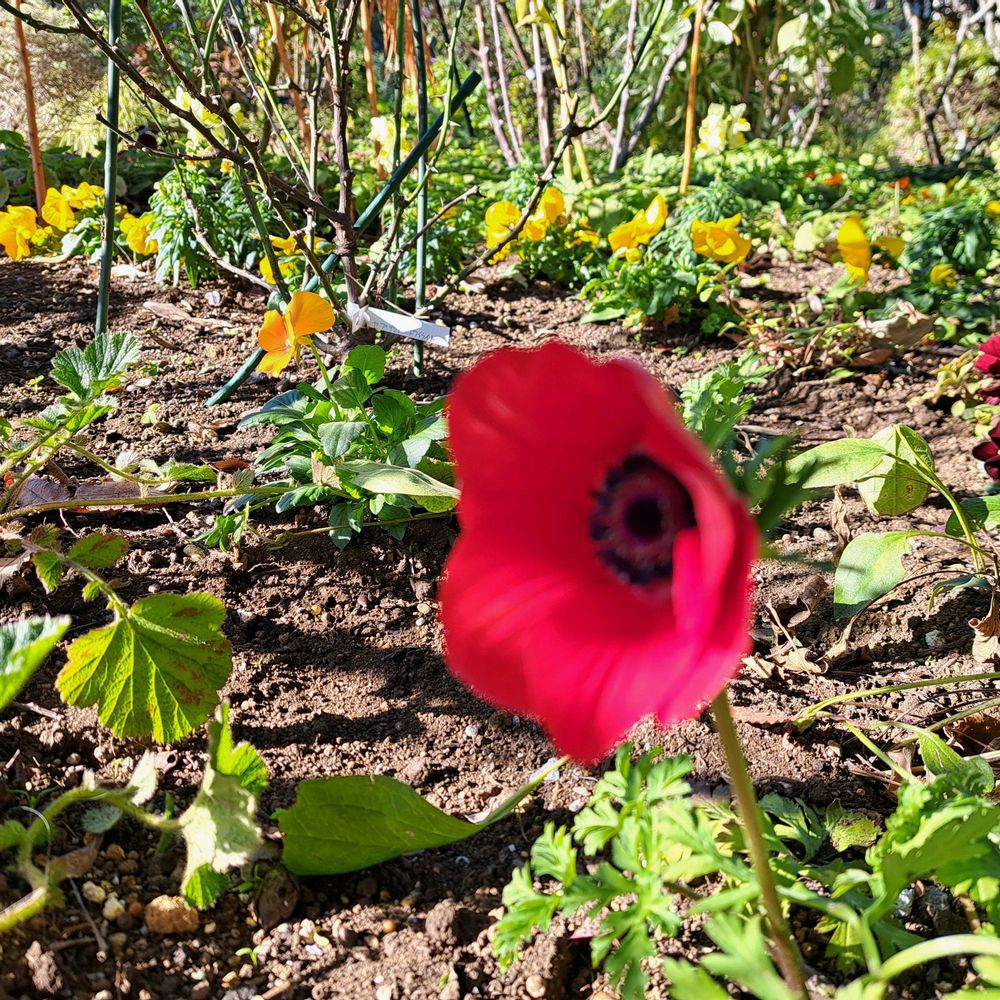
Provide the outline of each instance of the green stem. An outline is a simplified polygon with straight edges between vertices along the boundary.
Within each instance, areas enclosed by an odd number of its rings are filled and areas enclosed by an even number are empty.
[[[817,715],[833,705],[910,690],[949,684],[1000,679],[1000,672],[986,672],[956,676],[945,679],[935,678],[850,692],[830,697],[807,707],[801,711],[794,721],[797,728],[803,729],[814,720]]]
[[[887,983],[910,969],[941,959],[967,954],[1000,957],[1000,939],[976,934],[958,934],[928,940],[912,946],[888,958],[875,975],[878,980]]]
[[[103,498],[73,499],[66,501],[57,501],[17,508],[0,516],[0,524],[14,519],[48,511],[106,507],[132,507],[159,506],[167,503],[188,502],[230,498],[243,495],[249,492],[255,495],[279,495],[287,491],[288,485],[256,487],[249,491],[245,489],[212,490],[180,494],[130,498],[126,500],[119,498]]]
[[[785,920],[771,871],[769,853],[764,840],[759,806],[732,715],[727,688],[712,701],[712,710],[716,723],[716,729],[723,747],[751,861],[760,886],[761,896],[769,925],[777,963],[786,984],[795,996],[805,1000],[808,995],[801,956]]]
[[[426,262],[427,254],[426,235],[423,231],[426,225],[428,202],[427,175],[427,160],[424,154],[418,161],[417,219],[416,223],[418,235],[415,248],[416,263],[415,268],[415,313],[419,316],[425,304],[426,282]],[[426,133],[428,112],[427,79],[420,0],[410,0],[417,80],[418,134]],[[418,340],[413,347],[413,375],[419,377],[423,375],[424,361],[424,344]],[[445,105],[445,125],[450,117],[450,105]],[[442,131],[442,142],[447,138]]]
[[[310,338],[308,342],[308,347],[316,362],[319,367],[327,393],[332,398],[332,384],[328,369],[323,360],[320,353]]]
[[[107,126],[105,140],[103,226],[97,308],[95,322],[95,336],[101,336],[107,333],[111,275],[114,253],[115,213],[117,194],[117,164],[120,82],[120,73],[117,64],[109,58],[107,66]],[[110,45],[117,47],[121,21],[121,0],[109,0],[107,37]]]

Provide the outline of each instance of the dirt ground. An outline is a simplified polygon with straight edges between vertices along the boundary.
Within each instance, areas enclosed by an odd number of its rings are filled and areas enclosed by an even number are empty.
[[[468,815],[496,804],[554,754],[536,726],[484,705],[453,681],[442,662],[435,607],[436,584],[457,527],[452,519],[415,524],[401,543],[376,531],[340,552],[320,534],[274,551],[267,543],[278,531],[321,524],[318,514],[269,516],[236,556],[206,550],[190,540],[211,523],[217,508],[205,503],[114,515],[67,515],[66,536],[106,525],[127,535],[132,548],[119,573],[120,593],[129,602],[155,590],[206,590],[225,601],[236,666],[224,694],[232,703],[235,734],[260,750],[271,776],[261,815],[291,805],[297,781],[335,774],[380,773],[398,777],[450,813]],[[141,910],[154,896],[178,892],[181,855],[131,824],[122,824],[104,838],[97,866],[87,877],[131,908],[112,922],[71,884],[65,909],[46,913],[0,941],[0,996],[151,1000],[285,998],[406,1000],[481,997],[604,998],[606,983],[590,966],[588,943],[561,921],[528,948],[522,963],[501,974],[491,954],[490,938],[503,887],[547,821],[570,822],[601,772],[566,766],[517,813],[469,841],[342,877],[304,880],[294,914],[265,933],[238,892],[228,893],[192,935],[159,937],[146,930]],[[968,620],[986,612],[980,592],[964,590],[929,607],[927,587],[902,589],[856,624],[847,653],[824,670],[763,677],[745,669],[732,695],[757,787],[821,804],[836,801],[883,817],[893,806],[893,790],[873,775],[872,758],[830,718],[797,735],[788,723],[803,707],[832,695],[887,683],[975,672]],[[114,287],[111,328],[135,332],[144,348],[112,416],[99,426],[90,447],[109,460],[126,448],[158,461],[248,460],[266,443],[267,428],[236,429],[238,419],[284,387],[256,375],[226,404],[207,410],[202,403],[248,354],[262,309],[262,297],[223,285],[161,290],[145,278],[119,278]],[[610,326],[580,325],[581,305],[556,289],[499,284],[451,299],[444,319],[454,325],[450,351],[430,352],[425,379],[408,380],[408,347],[391,360],[390,383],[431,396],[445,391],[453,375],[491,348],[559,337],[602,355],[630,355],[673,387],[737,354],[735,345],[666,334],[643,338]],[[982,493],[983,481],[970,455],[971,431],[945,411],[906,402],[927,388],[942,354],[931,347],[841,381],[779,371],[761,391],[746,432],[796,433],[809,444],[906,421],[931,442],[942,477],[962,494]],[[97,725],[95,712],[65,708],[53,687],[62,656],[57,652],[0,719],[0,819],[21,817],[29,797],[76,784],[85,768],[110,781],[127,775],[144,747],[115,739]],[[31,414],[51,399],[50,362],[56,350],[91,338],[95,274],[86,264],[0,263],[0,413],[9,418]],[[829,500],[807,503],[779,532],[781,547],[798,560],[759,564],[758,603],[772,602],[785,617],[818,575],[828,583],[836,543]],[[842,707],[853,720],[930,720],[992,691],[966,685],[872,698]],[[84,604],[72,583],[48,597],[29,573],[0,591],[0,622],[46,611],[73,615],[71,637],[107,620],[100,605]],[[726,768],[707,715],[662,734],[646,723],[633,733],[637,745],[694,754],[698,784],[725,793]],[[204,763],[204,737],[196,733],[166,756],[160,787],[182,806],[191,800]],[[827,592],[796,634],[817,660],[840,636]],[[883,518],[878,527],[941,527],[947,509],[933,498],[906,522]],[[900,996],[933,997],[955,971],[934,967]],[[846,490],[844,515],[855,533],[873,524],[854,491]],[[55,836],[58,853],[82,842],[78,816],[70,813]],[[664,953],[696,955],[704,943],[696,934],[663,944]],[[21,896],[24,886],[0,875],[0,907]],[[149,300],[176,307],[169,318],[148,309]],[[918,559],[939,560],[943,550],[920,546]],[[649,996],[667,996],[658,979]]]

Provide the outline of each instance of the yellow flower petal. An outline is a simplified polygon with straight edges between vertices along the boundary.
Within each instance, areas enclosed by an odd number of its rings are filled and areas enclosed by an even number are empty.
[[[838,231],[837,242],[848,275],[853,282],[863,284],[867,282],[872,259],[871,248],[859,215],[853,214],[846,218]]]
[[[269,353],[291,351],[294,346],[288,325],[281,313],[276,310],[267,310],[258,333],[258,343],[261,349]]]

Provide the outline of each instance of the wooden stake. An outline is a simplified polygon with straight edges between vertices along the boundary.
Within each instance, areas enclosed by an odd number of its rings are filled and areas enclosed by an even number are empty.
[[[704,0],[696,0],[695,16],[690,57],[689,80],[685,124],[684,154],[679,191],[681,195],[686,194],[689,184],[693,161],[695,128],[696,119],[695,112],[698,66],[700,50],[700,39],[704,18]]]
[[[19,56],[25,99],[28,141],[32,165],[35,193],[36,209],[40,217],[45,198],[46,184],[38,131],[34,89],[28,49],[23,24],[20,18],[14,17],[15,38]],[[15,7],[20,10],[22,0],[14,0]]]

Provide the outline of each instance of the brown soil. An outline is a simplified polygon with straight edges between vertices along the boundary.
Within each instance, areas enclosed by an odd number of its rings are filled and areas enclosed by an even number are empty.
[[[443,664],[434,608],[435,587],[456,528],[450,519],[414,525],[401,543],[375,531],[340,554],[321,534],[273,551],[266,543],[277,531],[320,524],[319,515],[271,517],[235,558],[190,544],[218,509],[203,504],[112,516],[67,515],[66,535],[108,524],[131,541],[119,592],[130,601],[154,590],[209,591],[225,601],[236,663],[228,688],[236,735],[259,748],[271,776],[261,815],[291,804],[298,780],[336,774],[381,773],[399,777],[448,812],[471,815],[496,803],[552,757],[553,751],[535,725],[489,708],[453,681]],[[179,854],[128,823],[107,834],[90,880],[116,892],[136,911],[110,923],[71,886],[65,909],[46,913],[1,941],[0,995],[87,998],[336,998],[596,997],[605,982],[590,967],[588,948],[561,923],[529,947],[521,964],[502,974],[488,944],[503,887],[547,820],[569,821],[601,772],[571,766],[542,788],[521,811],[467,842],[388,863],[368,872],[304,882],[295,914],[266,934],[249,914],[246,898],[229,892],[193,934],[158,938],[142,925],[142,903],[178,891]],[[732,690],[757,787],[823,804],[834,800],[884,816],[893,806],[892,789],[873,775],[872,758],[830,718],[797,735],[788,723],[803,707],[834,694],[912,679],[975,672],[968,619],[986,611],[979,591],[963,591],[928,608],[928,589],[902,589],[856,625],[848,653],[826,671],[762,678],[745,671]],[[112,328],[138,334],[143,354],[120,397],[120,410],[100,426],[91,447],[109,460],[126,448],[158,461],[248,459],[266,442],[266,429],[236,430],[237,419],[276,393],[274,380],[256,375],[228,404],[209,410],[201,404],[248,352],[263,303],[227,285],[163,291],[146,280],[118,280],[113,293]],[[450,301],[453,347],[431,355],[421,383],[407,380],[408,348],[392,360],[390,381],[424,394],[444,392],[452,376],[490,348],[560,337],[603,355],[626,353],[673,386],[735,355],[733,345],[660,335],[655,342],[612,327],[580,325],[581,305],[555,289],[497,286]],[[906,421],[931,441],[943,478],[963,493],[982,492],[967,429],[944,412],[906,402],[927,387],[940,356],[927,350],[841,382],[780,372],[761,393],[749,421],[753,427],[796,433],[810,443]],[[27,796],[75,784],[85,768],[110,781],[127,774],[144,747],[112,738],[92,712],[65,708],[54,691],[58,652],[0,721],[0,818],[22,818]],[[56,350],[90,340],[95,274],[83,264],[1,263],[0,271],[0,365],[5,417],[28,415],[52,398],[49,364]],[[100,607],[83,603],[72,583],[45,597],[33,575],[1,591],[0,622],[44,611],[73,615],[73,636],[107,620]],[[931,688],[849,704],[842,713],[853,720],[927,720],[985,693],[976,689]],[[633,734],[636,743],[695,755],[697,780],[710,788],[726,783],[726,767],[706,715],[664,734],[643,723]],[[829,501],[807,503],[783,528],[783,549],[828,564],[835,553]],[[181,806],[190,800],[204,764],[204,740],[200,734],[175,747],[160,784]],[[806,561],[760,564],[759,602],[794,603],[817,568]],[[796,633],[817,658],[840,636],[828,594]],[[191,322],[163,321],[142,305],[149,299],[191,307]],[[849,490],[845,510],[855,533],[874,522]],[[906,996],[934,997],[945,968],[930,970]],[[57,853],[82,842],[72,814],[56,834]],[[938,528],[947,512],[932,501],[918,511],[915,522]],[[0,905],[14,901],[24,889],[0,877]],[[697,935],[664,948],[696,955]],[[199,321],[220,316],[233,323],[230,330]],[[921,547],[921,559],[941,556],[931,545]],[[154,424],[139,421],[157,403]],[[915,526],[910,518],[878,527]]]

